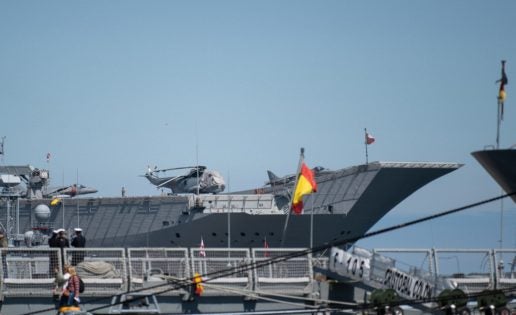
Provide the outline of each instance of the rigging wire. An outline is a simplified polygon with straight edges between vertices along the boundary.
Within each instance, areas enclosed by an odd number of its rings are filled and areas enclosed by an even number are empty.
[[[290,259],[307,255],[313,253],[321,252],[330,248],[349,244],[359,240],[386,233],[452,214],[486,204],[509,197],[516,194],[516,191],[508,194],[502,195],[477,202],[410,221],[389,227],[366,233],[361,236],[356,236],[330,242],[315,247],[278,256],[256,262],[241,265],[236,268],[228,268],[208,273],[201,275],[203,284],[215,279],[230,276],[239,273],[286,261]],[[103,306],[99,306],[88,310],[90,312],[113,306],[117,304],[127,303],[155,295],[161,294],[178,289],[189,287],[193,284],[194,277],[178,280],[173,283],[160,284],[123,293],[128,294],[166,287],[166,289],[150,294],[139,296],[125,301]],[[112,299],[114,296],[103,297],[85,301],[89,303],[93,303],[105,300]],[[56,308],[50,308],[46,309],[25,313],[22,315],[37,314],[53,310]],[[428,300],[411,300],[420,303],[428,303]],[[506,289],[510,292],[516,291],[516,286]],[[476,295],[467,295],[471,297]]]

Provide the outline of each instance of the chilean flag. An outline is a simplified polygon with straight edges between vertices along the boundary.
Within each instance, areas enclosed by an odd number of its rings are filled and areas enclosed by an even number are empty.
[[[366,132],[365,137],[365,141],[367,145],[369,145],[375,142],[375,138],[373,136]]]

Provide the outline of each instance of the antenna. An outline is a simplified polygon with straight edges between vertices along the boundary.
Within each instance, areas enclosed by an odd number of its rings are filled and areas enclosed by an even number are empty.
[[[197,124],[196,126],[196,169],[197,187],[197,191],[196,193],[198,197],[199,193],[199,188],[200,190],[199,183],[199,169],[198,152],[198,141]]]
[[[76,199],[77,205],[77,209],[76,207],[77,215],[77,228],[81,227],[80,226],[80,217],[79,204],[79,200],[78,198]],[[76,185],[75,190],[76,188],[76,193],[78,196],[79,192],[79,171],[77,167],[76,172]]]
[[[4,144],[6,136],[4,136],[1,138],[0,147],[0,155],[3,163],[3,159],[5,154],[4,148]]]

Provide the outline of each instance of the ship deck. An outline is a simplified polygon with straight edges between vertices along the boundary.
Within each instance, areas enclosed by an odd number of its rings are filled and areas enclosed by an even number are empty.
[[[323,256],[313,255],[308,249],[254,248],[234,248],[230,249],[210,248],[106,248],[65,249],[62,257],[56,248],[13,248],[1,249],[2,258],[1,283],[2,314],[55,314],[54,275],[50,270],[55,265],[59,270],[63,262],[75,264],[87,288],[81,296],[82,309],[94,314],[246,313],[314,313],[322,311],[345,311],[353,314],[368,303],[367,297],[376,290],[393,289],[413,308],[411,301],[425,298],[434,299],[434,303],[420,304],[423,313],[440,313],[435,298],[447,289],[460,289],[472,297],[477,293],[496,288],[507,293],[510,308],[516,293],[516,249],[378,249],[371,251],[355,247],[351,252],[335,248]],[[203,293],[197,296],[194,284],[196,273],[202,277]],[[479,307],[470,304],[471,311],[477,311]]]

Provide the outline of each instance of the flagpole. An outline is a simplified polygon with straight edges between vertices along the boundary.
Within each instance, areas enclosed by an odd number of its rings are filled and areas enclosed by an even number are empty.
[[[499,91],[498,98],[497,126],[496,147],[496,149],[499,149],[500,135],[501,121],[503,121],[504,109],[505,92],[504,88],[505,86],[508,82],[507,77],[505,71],[505,65],[506,61],[505,60],[501,60],[501,76],[500,80],[496,81],[497,83],[500,82],[500,86]]]
[[[496,143],[496,149],[499,149],[499,145],[500,131],[500,127],[501,121],[500,117],[501,113],[501,104],[500,99],[498,99],[498,103],[497,118],[497,126]]]
[[[309,248],[313,248],[313,228],[314,210],[314,198],[311,198],[311,208],[310,225],[310,244]]]
[[[282,234],[281,243],[280,247],[283,247],[285,242],[287,228],[290,215],[293,202],[294,196],[292,195],[289,205],[287,214]],[[296,176],[294,188],[292,192],[294,194],[296,190],[298,183],[300,171],[304,158],[304,148],[300,148],[300,157],[296,173]]]
[[[368,152],[367,135],[367,130],[368,129],[364,128],[365,135],[364,136],[365,149],[366,157],[366,166],[368,163]]]
[[[501,59],[501,78],[496,82],[500,82],[500,85],[498,95],[498,103],[497,128],[496,149],[499,149],[500,145],[500,134],[501,124],[503,120],[504,110],[504,103],[506,94],[505,93],[505,86],[508,82],[508,80],[505,71],[505,65],[506,61]],[[500,237],[499,241],[501,250],[503,247],[503,234],[504,222],[503,223],[504,216],[504,203],[501,199],[500,208]],[[499,266],[496,267],[503,270],[503,264],[502,255],[500,252],[500,259]]]

